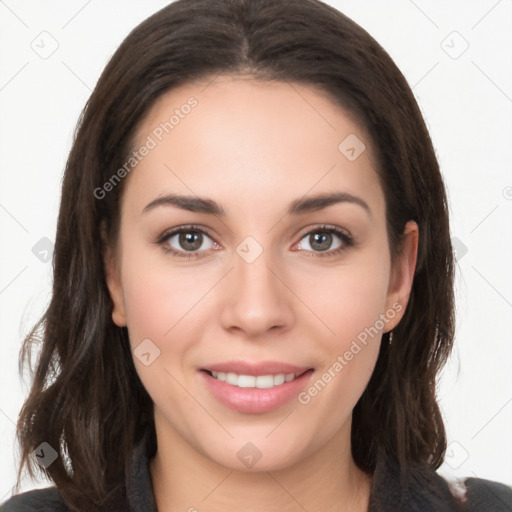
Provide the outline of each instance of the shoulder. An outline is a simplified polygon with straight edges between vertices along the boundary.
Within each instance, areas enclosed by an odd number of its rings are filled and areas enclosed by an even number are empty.
[[[62,500],[56,487],[48,487],[48,488],[32,490],[13,496],[8,500],[0,505],[0,512],[44,512],[48,511],[57,512],[68,512],[69,510]]]
[[[446,480],[452,495],[455,499],[459,507],[462,512],[484,512],[488,511],[499,512],[512,512],[512,487],[499,482],[485,479],[468,477],[460,479]]]

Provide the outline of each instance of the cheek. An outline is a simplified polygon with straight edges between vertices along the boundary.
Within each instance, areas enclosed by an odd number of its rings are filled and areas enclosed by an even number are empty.
[[[197,337],[193,332],[199,324],[197,315],[205,313],[200,306],[200,301],[209,288],[199,276],[179,268],[169,266],[134,258],[125,260],[124,295],[128,331],[136,368],[142,382],[155,403],[170,408],[190,404],[190,398],[178,383],[181,379],[182,368],[188,364],[187,356]],[[148,366],[137,354],[150,353]]]
[[[306,277],[301,277],[296,284],[297,295],[303,299],[310,309],[322,322],[327,329],[326,333],[331,332],[332,343],[337,343],[340,348],[348,341],[358,336],[361,331],[374,325],[379,319],[385,308],[389,278],[387,262],[378,258],[366,257],[337,268],[322,269]]]
[[[379,352],[382,332],[385,325],[383,318],[385,302],[385,280],[379,281],[378,274],[367,275],[364,281],[352,277],[343,279],[344,288],[339,288],[337,292],[332,292],[332,301],[325,304],[327,308],[323,313],[325,322],[335,334],[323,336],[317,339],[318,352],[323,355],[315,378],[297,399],[326,440],[333,435],[347,419],[367,386],[375,367]]]
[[[322,355],[321,363],[318,374],[311,387],[306,390],[301,403],[310,405],[312,410],[323,411],[319,417],[323,416],[328,410],[332,411],[332,425],[337,425],[354,406],[364,390],[373,372],[380,348],[381,333],[386,330],[386,320],[391,320],[395,314],[394,310],[387,314],[385,308],[389,274],[388,262],[370,253],[369,257],[361,258],[352,264],[325,274],[325,278],[316,279],[317,291],[320,285],[325,292],[321,294],[303,291],[308,294],[308,303],[329,329],[326,334],[316,338],[319,351]]]
[[[203,280],[189,272],[179,268],[161,268],[154,266],[148,266],[136,265],[133,272],[126,276],[124,287],[124,296],[128,327],[132,345],[145,338],[149,338],[162,348],[165,340],[170,340],[175,332],[182,330],[190,320],[194,307],[206,293],[208,289]]]

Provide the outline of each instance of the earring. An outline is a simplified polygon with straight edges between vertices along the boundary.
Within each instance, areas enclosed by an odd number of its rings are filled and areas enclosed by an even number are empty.
[[[389,333],[389,343],[390,345],[392,344],[393,334],[391,330]]]

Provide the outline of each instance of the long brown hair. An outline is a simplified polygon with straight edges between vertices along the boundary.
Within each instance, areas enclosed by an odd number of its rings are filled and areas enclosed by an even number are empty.
[[[103,225],[108,243],[117,241],[123,180],[100,200],[95,193],[127,160],[138,124],[154,103],[165,92],[179,84],[224,73],[245,73],[257,78],[317,86],[356,117],[368,131],[379,163],[379,177],[386,199],[386,219],[392,261],[400,251],[401,234],[408,219],[417,221],[420,236],[416,271],[408,305],[390,346],[385,333],[374,373],[353,412],[352,450],[355,463],[371,475],[380,451],[395,457],[404,475],[411,464],[422,463],[436,469],[441,465],[446,447],[446,434],[436,398],[436,377],[451,351],[454,333],[453,258],[445,190],[429,134],[409,85],[388,54],[365,30],[337,10],[317,0],[177,0],[150,17],[133,30],[110,59],[80,117],[64,175],[53,262],[53,297],[44,315],[25,340],[20,356],[20,370],[31,357],[32,346],[42,349],[36,363],[31,390],[19,416],[18,432],[21,454],[18,481],[24,466],[35,475],[31,453],[41,442],[48,442],[60,455],[44,472],[55,482],[68,506],[74,510],[105,509],[123,494],[126,468],[134,445],[147,435],[155,451],[153,404],[135,371],[126,328],[118,328],[111,319],[112,304],[105,280]]]

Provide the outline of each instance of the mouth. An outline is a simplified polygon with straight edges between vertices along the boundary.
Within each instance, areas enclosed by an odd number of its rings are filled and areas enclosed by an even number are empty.
[[[231,372],[221,372],[217,371],[203,370],[213,378],[239,388],[246,388],[269,389],[276,387],[295,380],[304,374],[309,371],[313,371],[313,369],[308,369],[297,373],[282,373],[262,375],[255,375],[239,374]]]
[[[282,363],[260,363],[230,362],[203,368],[198,372],[202,379],[203,384],[213,398],[222,405],[242,413],[263,413],[272,411],[292,401],[308,384],[314,371],[312,367],[300,367]]]

